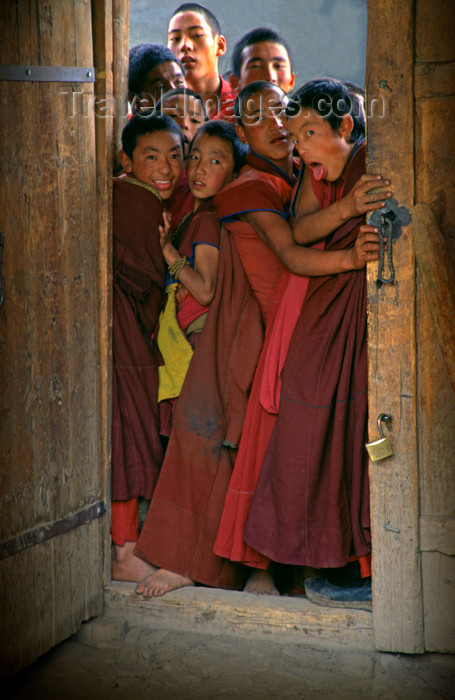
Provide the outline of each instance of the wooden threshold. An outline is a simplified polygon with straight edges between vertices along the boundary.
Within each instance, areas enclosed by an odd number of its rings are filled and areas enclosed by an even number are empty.
[[[104,610],[105,620],[116,618],[117,623],[123,619],[129,628],[138,626],[150,629],[179,630],[215,634],[238,634],[254,637],[273,634],[285,637],[287,641],[292,641],[326,649],[340,646],[354,649],[373,650],[373,618],[371,613],[359,610],[331,608],[314,605],[304,597],[300,598],[283,596],[256,596],[246,593],[201,587],[184,588],[171,592],[160,598],[148,599],[135,593],[135,584],[112,582],[104,588]]]

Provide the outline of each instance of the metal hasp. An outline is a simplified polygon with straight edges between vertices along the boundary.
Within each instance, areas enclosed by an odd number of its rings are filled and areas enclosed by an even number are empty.
[[[395,272],[393,264],[393,243],[402,235],[402,227],[406,227],[411,222],[411,215],[408,209],[403,206],[399,206],[397,201],[393,198],[380,209],[373,212],[369,218],[368,223],[378,228],[380,248],[380,254],[378,270],[377,285],[382,287],[382,284],[392,284],[395,280]],[[387,242],[387,262],[389,273],[388,277],[384,277],[384,257],[386,244]]]
[[[86,82],[91,83],[95,82],[95,72],[94,67],[85,67],[45,66],[13,65],[0,65],[0,81],[16,81],[20,82],[24,81],[35,82],[58,82],[79,83]]]
[[[0,232],[0,306],[3,304],[4,300],[5,293],[4,278],[2,270],[3,252],[5,238],[4,234]]]

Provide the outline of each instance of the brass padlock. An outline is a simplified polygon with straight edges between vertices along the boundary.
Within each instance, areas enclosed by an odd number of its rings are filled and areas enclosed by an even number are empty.
[[[389,440],[384,435],[381,423],[384,421],[387,425],[388,429],[391,430],[390,424],[392,418],[390,414],[386,413],[381,413],[379,416],[377,421],[379,433],[381,437],[377,440],[366,444],[366,446],[371,462],[379,461],[391,456],[393,453]]]

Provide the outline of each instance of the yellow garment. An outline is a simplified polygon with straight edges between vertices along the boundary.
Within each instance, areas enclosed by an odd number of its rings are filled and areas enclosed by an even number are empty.
[[[193,353],[193,349],[179,326],[177,321],[175,295],[178,284],[174,283],[166,287],[167,298],[165,308],[160,314],[157,341],[165,365],[158,367],[159,384],[158,391],[158,402],[166,399],[177,398],[180,394]]]

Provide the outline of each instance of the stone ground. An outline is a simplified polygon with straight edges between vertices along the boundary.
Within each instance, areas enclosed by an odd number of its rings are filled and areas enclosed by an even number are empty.
[[[452,700],[455,696],[455,656],[442,654],[408,655],[376,652],[372,645],[371,613],[360,611],[334,611],[313,606],[304,599],[261,599],[247,594],[188,589],[170,594],[159,600],[147,601],[135,595],[130,585],[115,584],[107,590],[105,616],[84,624],[75,636],[59,645],[3,685],[2,698],[18,700],[130,700],[244,700],[276,699],[283,700],[355,700],[362,698],[377,700]]]

